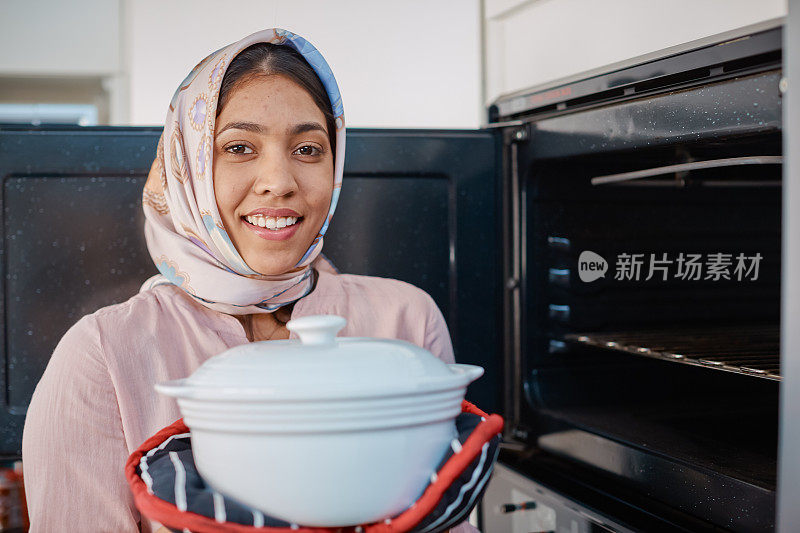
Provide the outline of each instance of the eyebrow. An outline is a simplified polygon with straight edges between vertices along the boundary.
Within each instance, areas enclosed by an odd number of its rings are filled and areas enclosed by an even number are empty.
[[[269,129],[258,123],[242,121],[228,123],[217,132],[217,136],[229,129],[238,129],[248,131],[259,134],[265,134]],[[296,135],[310,131],[317,130],[327,134],[326,130],[322,125],[317,122],[302,122],[289,127],[286,131],[286,135]]]

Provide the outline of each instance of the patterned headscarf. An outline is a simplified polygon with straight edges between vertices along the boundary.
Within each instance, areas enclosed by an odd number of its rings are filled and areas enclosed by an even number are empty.
[[[163,133],[157,147],[157,154],[143,192],[146,242],[153,261],[161,274],[147,280],[141,290],[171,282],[209,308],[233,315],[272,312],[305,296],[313,287],[312,261],[314,267],[329,268],[320,254],[325,234],[336,207],[342,180],[345,149],[345,128],[343,106],[336,81],[330,68],[317,49],[301,37],[283,29],[275,28],[254,33],[211,54],[198,63],[176,90],[169,107]],[[279,275],[262,275],[250,268],[237,251],[224,227],[215,198],[212,171],[213,146],[216,112],[221,82],[230,62],[245,48],[261,42],[290,46],[298,51],[315,71],[326,90],[332,106],[336,129],[336,146],[333,191],[328,214],[316,237],[292,271]]]

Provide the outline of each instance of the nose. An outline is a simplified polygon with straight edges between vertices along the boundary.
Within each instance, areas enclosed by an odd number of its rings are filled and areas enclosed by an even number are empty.
[[[257,194],[262,195],[270,193],[276,196],[287,196],[292,194],[297,191],[297,183],[290,167],[290,162],[287,157],[274,153],[268,153],[262,159],[264,160],[256,167],[256,175],[253,181],[253,192]]]

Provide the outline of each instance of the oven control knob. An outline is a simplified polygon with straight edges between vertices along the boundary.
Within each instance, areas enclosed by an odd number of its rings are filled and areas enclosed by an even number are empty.
[[[538,506],[535,501],[529,501],[528,502],[518,503],[514,503],[504,504],[500,506],[502,513],[508,513],[521,510],[534,509]]]

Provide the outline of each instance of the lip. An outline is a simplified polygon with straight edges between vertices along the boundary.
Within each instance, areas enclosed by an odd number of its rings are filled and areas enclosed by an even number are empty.
[[[246,228],[254,233],[258,236],[267,240],[282,241],[291,238],[297,230],[299,225],[303,223],[305,219],[300,219],[292,225],[276,230],[272,230],[253,225],[249,223],[243,218],[240,218],[241,222]],[[291,217],[296,215],[287,215]],[[275,215],[267,215],[270,216],[277,216]]]
[[[276,217],[284,217],[288,216],[297,217],[301,217],[302,215],[291,209],[287,208],[258,208],[248,213],[243,216],[254,216],[258,215]]]

